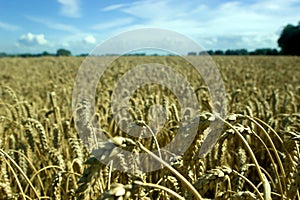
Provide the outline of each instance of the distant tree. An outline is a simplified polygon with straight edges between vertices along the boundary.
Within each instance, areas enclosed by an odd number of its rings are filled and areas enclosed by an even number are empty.
[[[208,49],[207,54],[212,55],[214,55],[214,51],[213,50],[209,50]]]
[[[52,56],[54,55],[46,51],[45,51],[40,55],[43,56]]]
[[[216,55],[224,55],[224,52],[221,50],[217,50],[213,53]]]
[[[232,50],[228,49],[225,51],[225,55],[238,55],[237,51],[236,50]]]
[[[188,52],[188,56],[196,56],[198,54],[195,52]]]
[[[78,57],[86,57],[90,55],[87,53],[81,53],[83,54],[79,54]]]
[[[127,56],[146,56],[146,53],[138,53],[130,52],[123,55]],[[110,54],[112,56],[115,54]]]
[[[248,49],[239,49],[238,52],[239,55],[248,55],[249,54],[247,50]]]
[[[0,52],[0,57],[6,57],[8,55],[4,52]]]
[[[265,48],[260,48],[262,49],[257,49],[251,52],[250,51],[250,55],[279,55],[279,53],[277,49]]]
[[[249,54],[247,50],[245,49],[237,49],[233,50],[229,49],[225,51],[225,55],[248,55]]]
[[[197,54],[200,55],[206,55],[209,54],[205,51],[201,51]]]
[[[300,21],[297,26],[296,26],[289,24],[286,26],[284,28],[281,33],[280,37],[277,42],[278,42],[279,47],[281,47],[281,50],[282,54],[287,55],[300,55]]]
[[[33,54],[29,53],[24,53],[20,54],[17,56],[26,58],[29,57],[33,57]]]
[[[72,56],[71,51],[64,49],[58,49],[56,55],[57,56],[71,56],[71,54]]]

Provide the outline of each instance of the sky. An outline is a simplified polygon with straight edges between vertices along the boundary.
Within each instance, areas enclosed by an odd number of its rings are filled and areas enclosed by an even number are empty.
[[[44,50],[54,54],[58,48],[68,49],[74,54],[89,53],[98,45],[112,37],[124,32],[140,28],[158,28],[171,30],[185,35],[195,41],[206,50],[214,50],[239,49],[244,48],[250,50],[261,48],[278,48],[277,41],[284,26],[288,24],[297,24],[300,19],[300,0],[246,0],[242,1],[226,0],[191,0],[187,1],[177,0],[138,0],[134,1],[124,0],[46,0],[0,0],[0,52],[13,53],[42,53]]]

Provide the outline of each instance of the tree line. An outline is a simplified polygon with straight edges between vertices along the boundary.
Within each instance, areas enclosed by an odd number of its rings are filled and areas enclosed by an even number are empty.
[[[210,55],[281,55],[281,52],[276,49],[267,48],[263,48],[261,49],[257,49],[253,51],[249,51],[246,49],[229,49],[224,51],[222,50],[211,50],[200,52],[190,52],[187,54],[191,56],[200,55],[206,55],[206,53]]]
[[[237,49],[233,50],[229,49],[225,51],[221,50],[214,50],[216,51],[211,50],[200,52],[188,52],[189,57],[190,56],[205,55],[207,54],[212,55],[281,55],[281,52],[276,49],[273,49],[266,48],[262,49],[257,49],[253,51],[249,51],[245,49]],[[55,53],[50,53],[46,51],[42,53],[33,54],[29,53],[17,54],[12,54],[0,53],[0,57],[22,57],[26,58],[27,57],[33,57],[54,56],[73,56],[71,52],[71,51],[64,49],[60,49]],[[146,56],[149,54],[143,53],[134,53],[130,54],[126,54],[123,56]],[[117,54],[108,54],[105,56],[120,56]],[[76,55],[79,56],[88,56],[88,54],[79,54],[81,55]],[[149,56],[159,56],[159,54],[152,54]]]
[[[72,55],[71,51],[64,49],[59,49],[55,52],[57,53],[50,53],[46,51],[45,51],[42,53],[33,54],[29,53],[17,54],[7,54],[4,52],[0,53],[0,57],[34,57],[51,56],[72,56]]]

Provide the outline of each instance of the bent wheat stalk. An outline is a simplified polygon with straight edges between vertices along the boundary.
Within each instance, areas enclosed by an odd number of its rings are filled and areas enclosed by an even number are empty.
[[[150,187],[155,188],[166,191],[167,192],[171,194],[175,197],[181,200],[184,200],[185,198],[179,195],[179,194],[168,188],[157,184],[149,183],[144,183],[140,181],[134,181],[134,184],[145,187]]]
[[[258,173],[259,177],[263,184],[263,186],[265,186],[265,182],[267,181],[261,170],[258,162],[250,146],[244,137],[240,134],[238,130],[228,122],[222,118],[217,115],[214,116],[218,117],[221,121],[222,120],[224,124],[225,124],[233,130],[241,140],[244,144],[246,148],[250,154],[250,156],[255,165],[255,167]],[[265,200],[269,200],[266,196],[263,198],[260,193],[258,194],[260,198]],[[268,188],[264,188],[265,192],[267,189]]]
[[[185,184],[187,188],[189,188],[194,195],[197,200],[204,200],[198,192],[194,187],[186,178],[170,165],[163,160],[158,157],[153,153],[146,148],[139,142],[138,143],[139,147],[144,151],[147,153],[156,160],[158,161],[164,166],[170,170],[181,182]]]
[[[1,153],[12,162],[22,175],[28,183],[32,189],[38,199],[40,199],[40,197],[34,186],[33,186],[31,182],[23,171],[20,167],[6,152],[1,149],[0,148],[0,153]],[[7,160],[5,159],[7,164],[9,165],[12,170],[13,171],[14,171],[13,169]],[[20,193],[24,194],[21,186],[19,185],[22,192]],[[18,184],[19,184],[19,183],[18,179],[16,179]],[[23,195],[24,199],[27,199],[24,197]]]

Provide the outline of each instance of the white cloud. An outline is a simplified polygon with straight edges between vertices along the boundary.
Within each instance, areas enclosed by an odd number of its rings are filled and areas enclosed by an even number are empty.
[[[48,43],[48,42],[45,38],[44,34],[33,34],[29,32],[29,33],[26,34],[21,36],[18,41],[18,45],[19,44],[26,46],[33,46],[44,45]]]
[[[100,10],[102,11],[106,11],[104,12],[116,10],[121,8],[126,4],[112,4],[114,5],[110,5],[105,7]]]
[[[66,16],[71,17],[80,17],[79,0],[58,0],[58,3],[62,4],[61,5],[61,13]]]
[[[108,22],[100,23],[93,26],[90,28],[97,30],[102,30],[114,28],[119,28],[123,26],[125,26],[130,24],[135,20],[132,18],[121,18],[119,19],[111,20]]]
[[[75,33],[75,32],[79,32],[79,30],[73,26],[72,25],[56,22],[55,22],[51,20],[39,17],[27,16],[25,17],[30,20],[44,25],[52,29],[64,31]]]
[[[0,21],[0,29],[2,29],[10,31],[14,31],[20,29],[20,27],[18,26],[6,23]]]
[[[91,44],[95,44],[96,42],[96,40],[94,36],[92,35],[87,35],[83,40],[84,43]]]

